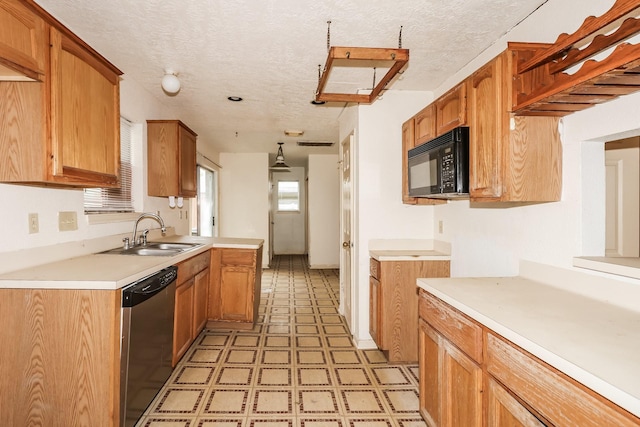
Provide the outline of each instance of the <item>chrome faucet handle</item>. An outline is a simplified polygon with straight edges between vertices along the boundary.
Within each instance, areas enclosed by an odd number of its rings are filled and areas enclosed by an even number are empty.
[[[123,246],[125,250],[129,249],[130,247],[130,241],[128,237],[126,237],[122,239],[122,240],[124,244]]]
[[[146,246],[147,244],[147,236],[149,232],[149,229],[145,229],[141,234],[139,238],[139,245]]]

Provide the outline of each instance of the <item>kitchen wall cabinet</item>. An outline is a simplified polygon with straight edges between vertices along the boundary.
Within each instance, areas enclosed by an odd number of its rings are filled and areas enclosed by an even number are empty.
[[[640,425],[640,420],[631,414],[510,342],[485,326],[467,316],[421,288],[419,292],[420,348],[419,368],[420,372],[419,399],[420,413],[429,426],[469,426],[514,427],[571,426],[592,427],[611,425],[628,427]],[[487,421],[483,425],[483,412]]]
[[[413,148],[436,137],[437,136],[436,127],[436,104],[430,104],[413,117],[415,124],[415,133],[414,138],[411,142],[411,146],[408,148]]]
[[[209,327],[223,326],[248,329],[252,328],[258,316],[258,308],[260,299],[262,253],[262,247],[255,249],[214,248],[211,252],[211,273],[209,293],[209,307],[208,311]]]
[[[0,80],[40,80],[45,73],[47,64],[48,26],[43,18],[27,7],[24,3],[17,0],[3,0],[0,4]]]
[[[0,81],[0,115],[4,122],[0,124],[0,151],[4,160],[0,166],[0,181],[50,185],[85,187],[115,187],[119,185],[120,150],[119,119],[119,76],[121,72],[40,8],[28,2],[22,2],[22,11],[17,22],[6,13],[7,5],[14,6],[14,2],[4,3],[0,19],[8,20],[9,28],[24,27],[16,30],[19,37],[30,40],[30,44],[22,47],[22,51],[31,52],[37,68],[37,81]],[[12,56],[6,47],[0,49],[0,63],[10,62],[4,55]],[[40,20],[44,21],[44,36],[40,36],[42,27]],[[6,28],[1,25],[0,40]]]
[[[559,201],[561,194],[561,184],[562,148],[558,129],[559,117],[533,117],[513,116],[510,112],[512,105],[511,81],[515,72],[512,50],[507,50],[470,76],[468,80],[468,90],[470,141],[469,150],[470,166],[470,197],[472,201],[485,202],[538,202]]]
[[[462,126],[467,124],[467,103],[466,82],[463,82],[452,89],[440,97],[435,101],[436,119],[436,134],[441,135],[450,130],[454,129],[455,127]]]
[[[195,197],[197,191],[196,168],[196,143],[197,135],[183,123],[178,120],[147,120],[148,178],[148,195],[163,197],[170,196]]]
[[[177,264],[178,272],[176,287],[174,322],[173,354],[172,363],[174,367],[193,342],[205,325],[206,321],[203,317],[203,313],[206,313],[207,295],[209,276],[210,253],[208,251]]]
[[[20,289],[0,289],[0,317],[3,323],[0,338],[4,345],[0,346],[0,426],[119,426],[121,314],[121,290]]]
[[[418,301],[416,297],[416,280],[421,277],[449,277],[450,271],[450,262],[425,260],[415,261],[379,261],[370,257],[370,304],[369,331],[371,336],[390,362],[414,362],[418,360]]]

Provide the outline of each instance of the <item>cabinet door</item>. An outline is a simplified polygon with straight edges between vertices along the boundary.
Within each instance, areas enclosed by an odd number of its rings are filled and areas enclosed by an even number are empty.
[[[382,327],[380,323],[382,321],[381,317],[381,291],[382,289],[381,284],[378,280],[371,276],[369,276],[369,290],[370,294],[369,315],[369,332],[372,338],[380,349],[386,350],[382,341],[382,337],[381,333]]]
[[[46,33],[47,27],[43,19],[26,7],[23,2],[15,0],[5,0],[0,3],[0,80],[6,79],[17,80],[27,80],[31,79],[40,80],[46,69],[46,50],[48,46],[48,37]]]
[[[419,412],[430,427],[437,427],[441,426],[441,397],[443,384],[442,381],[441,370],[443,353],[441,345],[442,337],[425,322],[419,319]]]
[[[103,187],[115,187],[119,185],[120,152],[119,117],[119,80],[118,75],[92,55],[73,39],[53,28],[51,32],[51,138],[53,163],[52,168],[54,180],[69,183],[85,184]]]
[[[204,327],[207,321],[207,312],[208,292],[210,275],[209,273],[209,269],[207,268],[196,275],[194,279],[194,298],[193,319],[192,338],[195,339],[196,337]]]
[[[502,72],[501,72],[503,57],[499,56],[472,75],[469,80],[470,126],[469,165],[470,181],[469,185],[471,198],[499,198],[502,194],[502,181],[503,171],[502,152],[504,135],[502,129],[506,106],[503,101]]]
[[[444,392],[442,410],[442,420],[444,426],[482,427],[482,370],[475,362],[447,340],[443,340],[442,345],[444,350],[443,361],[443,372]]]
[[[543,423],[493,379],[489,379],[488,384],[488,392],[487,427],[546,427]]]
[[[180,125],[179,133],[180,145],[180,169],[180,191],[178,195],[185,197],[195,197],[197,192],[196,169],[196,136]]]
[[[174,323],[173,350],[173,358],[172,363],[174,367],[187,350],[192,342],[192,316],[194,304],[194,278],[191,278],[176,288]]]
[[[414,116],[415,122],[415,137],[414,142],[411,147],[412,148],[418,145],[436,137],[437,136],[436,129],[436,108],[435,104],[430,104]]]
[[[223,266],[221,267],[220,282],[220,300],[221,320],[253,322],[253,296],[254,272],[251,267],[237,266]]]
[[[439,98],[435,101],[436,113],[436,131],[437,135],[441,135],[448,131],[460,126],[467,124],[467,110],[466,87],[466,83],[462,83]]]

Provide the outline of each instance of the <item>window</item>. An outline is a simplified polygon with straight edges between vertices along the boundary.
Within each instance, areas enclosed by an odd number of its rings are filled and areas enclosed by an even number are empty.
[[[278,211],[300,211],[300,204],[299,181],[278,181],[278,193]]]
[[[132,196],[132,171],[131,122],[121,117],[120,122],[121,162],[120,170],[121,188],[92,188],[84,190],[84,208],[85,214],[107,213],[134,212]]]

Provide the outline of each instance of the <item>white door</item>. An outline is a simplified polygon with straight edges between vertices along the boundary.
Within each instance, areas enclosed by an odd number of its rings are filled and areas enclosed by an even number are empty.
[[[341,158],[342,170],[341,209],[342,248],[340,264],[340,279],[341,313],[345,318],[350,330],[353,331],[352,324],[352,258],[353,251],[350,249],[353,247],[352,236],[352,206],[351,165],[351,146],[353,135],[350,135],[341,145]]]
[[[606,194],[605,256],[636,257],[640,256],[640,136],[617,141],[608,142],[605,146]]]
[[[305,253],[306,244],[305,239],[306,218],[305,207],[304,178],[304,168],[292,167],[290,172],[273,172],[272,177],[273,186],[272,197],[271,218],[273,233],[273,255],[301,255]]]

